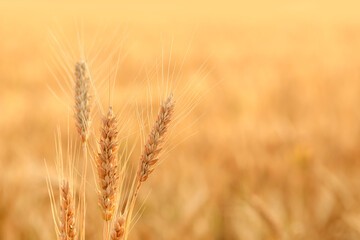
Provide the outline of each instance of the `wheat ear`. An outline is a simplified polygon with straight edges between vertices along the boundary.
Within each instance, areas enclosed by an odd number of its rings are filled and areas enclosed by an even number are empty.
[[[161,106],[158,114],[157,119],[149,135],[142,154],[139,161],[139,165],[137,175],[137,184],[132,196],[131,199],[126,220],[127,227],[131,219],[132,213],[135,203],[138,194],[142,183],[146,181],[151,173],[154,171],[154,167],[158,160],[158,156],[162,149],[161,146],[164,141],[165,132],[166,133],[170,124],[172,116],[174,112],[175,102],[173,99],[173,94],[170,94],[166,99]],[[125,238],[127,238],[127,233],[125,233]]]
[[[69,182],[67,181],[63,181],[61,188],[60,212],[60,234],[59,238],[62,240],[75,240],[77,236],[76,234],[75,219],[75,209],[73,197],[69,186]]]
[[[117,125],[117,120],[115,116],[111,107],[110,106],[108,112],[103,120],[103,124],[101,130],[100,143],[100,151],[97,158],[97,167],[99,182],[99,204],[102,210],[102,216],[105,221],[111,220],[114,211],[116,206],[116,193],[118,188],[119,182],[118,162],[116,157],[118,148],[118,142],[117,138],[118,134]]]
[[[172,115],[173,115],[175,103],[173,99],[173,95],[171,93],[163,104],[162,104],[156,121],[144,147],[143,153],[140,158],[139,169],[138,168],[137,178],[139,183],[146,181],[149,176],[154,170],[154,165],[159,161],[158,156],[162,149],[161,146],[164,141],[164,136],[167,131],[169,124],[170,124]]]
[[[111,240],[123,240],[124,238],[125,233],[125,229],[124,224],[125,226],[125,220],[123,216],[120,216],[116,221],[114,225],[114,228],[111,234]]]
[[[83,61],[76,63],[75,70],[75,112],[76,124],[77,130],[83,143],[87,141],[90,122],[90,99],[91,97],[89,93],[90,84],[90,79],[87,68],[86,62]]]

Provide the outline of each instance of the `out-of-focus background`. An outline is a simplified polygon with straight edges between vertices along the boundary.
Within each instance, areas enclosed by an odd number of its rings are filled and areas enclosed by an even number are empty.
[[[107,44],[117,46],[124,38],[122,51],[126,56],[119,66],[118,78],[122,89],[117,88],[114,101],[121,98],[121,92],[134,93],[133,99],[140,102],[145,77],[142,66],[153,66],[164,55],[163,63],[179,65],[185,58],[181,73],[182,79],[191,83],[190,96],[198,96],[196,107],[182,122],[195,134],[188,138],[189,130],[176,139],[173,149],[146,184],[140,196],[139,204],[141,216],[129,235],[131,239],[332,239],[351,240],[360,238],[360,19],[358,1],[260,1],[183,1],[176,3],[165,1],[146,2],[88,1],[0,1],[0,239],[56,239],[45,178],[44,159],[48,161],[51,173],[55,156],[54,134],[56,127],[60,124],[63,138],[67,139],[67,131],[68,111],[49,89],[64,97],[51,72],[56,62],[56,57],[69,50],[67,38],[70,45],[80,31],[86,43],[91,43],[96,38],[95,49]],[[95,200],[89,200],[87,239],[101,239],[102,229],[99,218],[100,214]],[[103,76],[111,72],[110,61],[103,65]],[[138,145],[131,159],[135,164],[140,150]],[[203,68],[203,78],[195,72]]]

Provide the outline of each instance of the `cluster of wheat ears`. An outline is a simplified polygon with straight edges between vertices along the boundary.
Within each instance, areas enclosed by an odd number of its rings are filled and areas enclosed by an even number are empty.
[[[86,182],[88,155],[93,154],[89,159],[94,159],[93,164],[97,178],[97,183],[98,203],[101,211],[101,215],[104,222],[104,230],[103,239],[109,239],[114,240],[127,239],[129,232],[136,200],[142,185],[153,171],[159,159],[159,153],[161,152],[164,138],[170,124],[174,111],[175,102],[171,93],[160,106],[157,118],[149,134],[139,160],[137,174],[133,178],[132,186],[126,193],[122,193],[121,182],[124,178],[121,164],[118,156],[119,144],[119,123],[118,118],[114,112],[113,107],[109,106],[107,112],[103,114],[99,136],[96,142],[98,150],[93,153],[87,150],[90,149],[89,132],[92,127],[90,114],[91,108],[91,96],[90,92],[91,84],[91,77],[86,61],[80,61],[75,66],[74,81],[75,97],[74,112],[76,127],[79,137],[80,145],[82,150],[81,157],[82,170],[78,171],[81,175],[80,191],[75,195],[74,188],[74,182],[71,178],[71,174],[62,174],[59,185],[60,191],[60,201],[55,201],[52,189],[50,189],[50,195],[57,234],[58,239],[64,240],[85,239],[86,199]],[[121,195],[125,196],[125,203],[121,207],[119,201]],[[69,162],[68,165],[74,165]]]

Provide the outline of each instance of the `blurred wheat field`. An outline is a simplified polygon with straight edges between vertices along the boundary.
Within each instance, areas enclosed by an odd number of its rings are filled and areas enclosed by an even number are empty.
[[[45,181],[44,158],[51,164],[55,157],[54,133],[57,125],[61,125],[62,137],[67,138],[68,112],[47,87],[56,88],[56,83],[47,66],[53,54],[49,40],[49,30],[74,41],[77,37],[76,23],[83,25],[84,39],[91,42],[96,32],[106,29],[98,42],[119,43],[118,39],[111,40],[111,33],[119,26],[118,36],[125,39],[123,49],[128,54],[120,65],[114,95],[114,105],[121,107],[125,93],[134,97],[140,105],[145,103],[141,96],[144,85],[140,84],[147,76],[142,66],[152,66],[164,50],[168,55],[172,46],[172,59],[165,55],[164,67],[185,60],[181,71],[182,79],[194,83],[192,91],[205,93],[195,109],[182,122],[183,126],[191,126],[172,142],[176,148],[169,152],[140,195],[141,216],[131,232],[131,239],[332,239],[351,240],[360,238],[360,180],[359,176],[360,138],[360,17],[358,11],[360,4],[355,1],[332,2],[322,1],[275,1],[271,3],[261,0],[249,3],[225,1],[217,3],[183,1],[177,4],[163,1],[130,3],[85,1],[73,2],[18,1],[0,2],[0,239],[56,239],[48,194]],[[101,239],[95,192],[91,191],[87,194],[95,200],[88,203],[87,240]],[[206,79],[196,73],[204,62]],[[131,160],[135,164],[141,151],[137,147]],[[111,61],[104,66],[104,78],[108,72]],[[197,133],[185,140],[188,131]]]

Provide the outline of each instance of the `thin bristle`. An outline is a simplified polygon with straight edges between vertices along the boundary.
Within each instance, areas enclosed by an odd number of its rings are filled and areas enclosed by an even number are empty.
[[[125,226],[125,220],[123,216],[120,216],[116,221],[114,225],[114,228],[111,234],[111,240],[122,240],[124,239],[125,229],[124,224]]]
[[[97,159],[97,166],[99,181],[99,203],[101,207],[104,220],[108,221],[111,219],[116,206],[116,193],[118,189],[119,181],[118,163],[116,158],[118,147],[118,142],[117,137],[118,133],[117,128],[117,120],[113,113],[113,111],[110,106],[106,117],[104,117],[103,121],[103,125],[101,131],[100,144],[100,152]]]
[[[69,183],[66,181],[64,181],[61,187],[61,192],[60,213],[60,234],[59,238],[62,240],[72,240],[76,239],[75,217],[75,209],[74,202],[72,194],[70,190]]]
[[[146,181],[148,177],[154,170],[154,166],[158,160],[158,156],[161,150],[161,144],[163,143],[165,134],[171,121],[171,118],[174,111],[175,102],[174,102],[172,93],[169,96],[161,106],[160,110],[158,114],[157,120],[153,128],[150,133],[146,144],[143,153],[140,158],[140,164],[137,176],[139,183]]]
[[[89,86],[90,78],[87,69],[86,62],[82,61],[77,63],[75,67],[75,110],[76,126],[82,142],[86,142],[88,137],[88,133],[90,122],[90,99],[91,97],[89,93]]]

